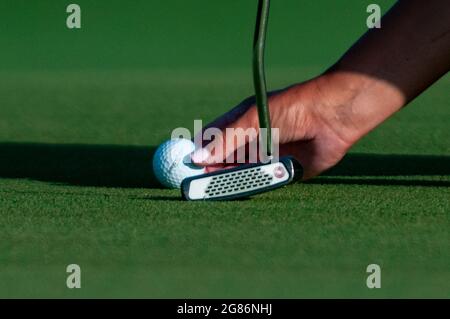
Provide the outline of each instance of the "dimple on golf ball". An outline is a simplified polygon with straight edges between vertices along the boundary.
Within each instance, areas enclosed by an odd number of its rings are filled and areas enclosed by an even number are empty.
[[[195,149],[195,145],[191,140],[178,138],[169,140],[161,144],[156,151],[153,158],[153,168],[155,176],[161,184],[169,188],[180,188],[182,182],[185,178],[198,175],[205,173],[205,168],[197,166],[191,162],[190,155]]]

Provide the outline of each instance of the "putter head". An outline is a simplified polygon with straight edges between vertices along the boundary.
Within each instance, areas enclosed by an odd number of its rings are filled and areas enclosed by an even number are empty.
[[[226,200],[242,198],[261,193],[281,187],[289,183],[295,179],[300,179],[303,174],[303,170],[300,164],[294,158],[289,156],[280,158],[279,162],[273,162],[265,164],[247,164],[238,167],[192,177],[184,179],[181,185],[182,196],[186,200]]]

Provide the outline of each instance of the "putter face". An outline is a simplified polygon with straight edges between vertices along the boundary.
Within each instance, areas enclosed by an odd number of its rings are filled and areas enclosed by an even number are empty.
[[[300,165],[296,160],[291,157],[283,157],[279,162],[264,164],[250,164],[244,165],[234,168],[188,178],[183,181],[181,187],[183,198],[187,200],[226,200],[246,197],[278,188],[290,183],[295,178],[301,178],[302,174],[302,170]]]

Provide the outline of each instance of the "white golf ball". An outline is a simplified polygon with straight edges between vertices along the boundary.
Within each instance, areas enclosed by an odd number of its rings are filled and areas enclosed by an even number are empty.
[[[191,140],[178,138],[166,141],[159,146],[156,151],[153,158],[153,169],[156,177],[162,185],[171,188],[180,188],[182,182],[185,178],[198,175],[205,173],[205,168],[197,166],[191,162],[190,155],[195,149],[195,145]]]

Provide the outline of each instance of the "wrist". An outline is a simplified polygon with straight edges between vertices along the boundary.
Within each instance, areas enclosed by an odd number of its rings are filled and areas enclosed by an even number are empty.
[[[326,115],[324,120],[342,140],[352,145],[365,135],[383,122],[397,111],[404,105],[406,100],[402,92],[392,84],[380,79],[374,78],[369,75],[343,70],[339,66],[335,66],[320,76],[315,80],[317,88],[324,102],[319,107],[319,112]]]

